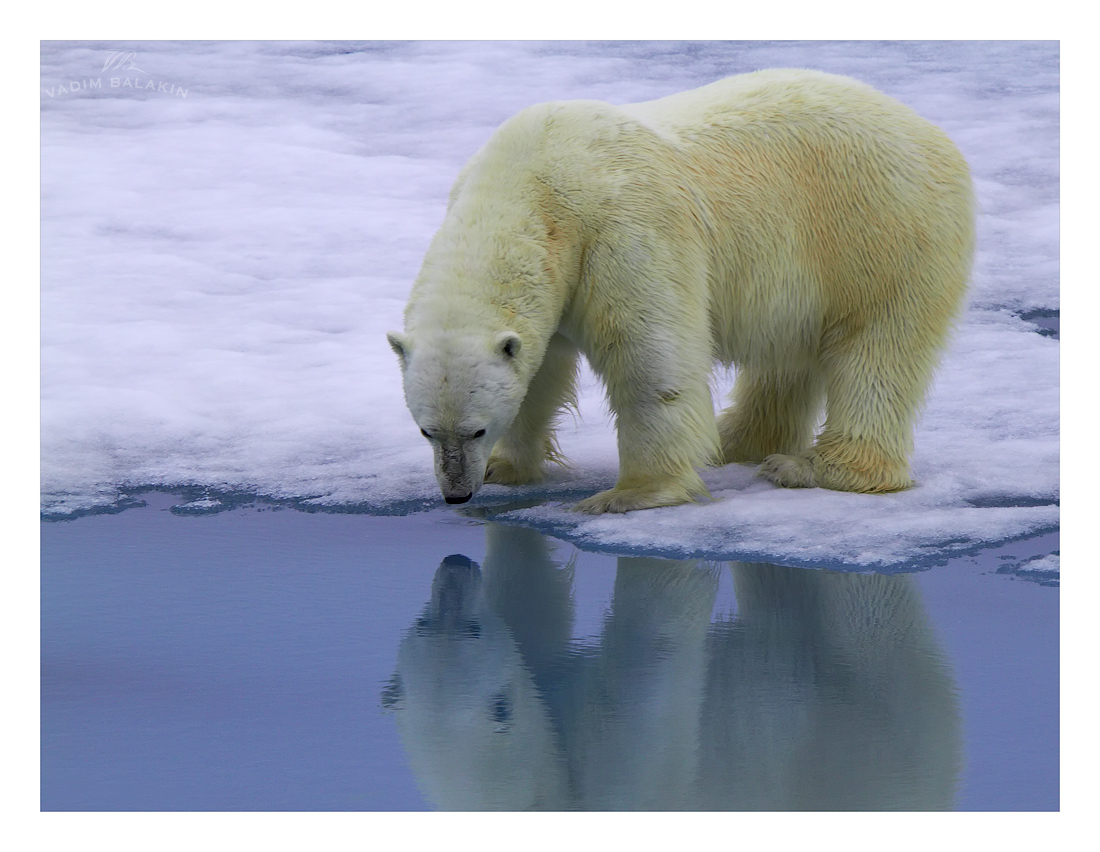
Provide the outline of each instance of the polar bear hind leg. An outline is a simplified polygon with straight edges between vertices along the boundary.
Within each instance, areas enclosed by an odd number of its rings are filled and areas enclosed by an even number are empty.
[[[938,327],[915,328],[895,313],[896,319],[882,318],[822,349],[822,362],[825,369],[826,425],[810,450],[797,453],[778,453],[766,456],[758,472],[775,484],[787,487],[822,487],[834,490],[877,493],[897,491],[910,487],[909,457],[913,446],[913,425],[931,379],[946,332],[946,320]]]

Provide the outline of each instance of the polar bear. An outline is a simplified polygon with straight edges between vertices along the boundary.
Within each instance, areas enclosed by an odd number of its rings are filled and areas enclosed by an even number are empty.
[[[604,384],[616,419],[620,471],[614,487],[578,503],[579,510],[598,514],[680,504],[708,496],[697,469],[711,463],[758,463],[761,475],[781,486],[884,493],[908,487],[913,424],[966,288],[974,246],[974,201],[967,163],[944,133],[898,102],[856,80],[808,70],[776,69],[735,76],[682,94],[619,107],[596,101],[565,101],[532,106],[505,122],[459,174],[441,227],[430,244],[405,311],[405,333],[387,335],[402,367],[405,398],[413,418],[434,449],[436,477],[447,503],[467,502],[485,482],[519,485],[540,479],[547,461],[560,461],[553,430],[556,412],[573,401],[578,354],[583,353]],[[708,380],[715,361],[738,369],[731,406],[715,418]],[[827,416],[815,441],[822,402]]]

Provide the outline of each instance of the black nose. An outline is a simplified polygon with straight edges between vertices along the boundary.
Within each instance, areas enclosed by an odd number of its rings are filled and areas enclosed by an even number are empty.
[[[451,504],[461,504],[469,501],[472,497],[472,493],[467,493],[463,495],[451,496],[445,496],[446,503]]]

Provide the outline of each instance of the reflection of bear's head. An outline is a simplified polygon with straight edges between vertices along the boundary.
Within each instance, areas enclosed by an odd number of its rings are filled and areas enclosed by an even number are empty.
[[[429,799],[443,810],[490,809],[520,810],[553,807],[563,800],[564,771],[557,758],[549,718],[537,695],[533,681],[502,618],[486,607],[479,566],[464,556],[447,556],[433,579],[431,601],[406,635],[399,648],[397,670],[384,691],[383,704],[395,714],[403,742],[417,777]]]

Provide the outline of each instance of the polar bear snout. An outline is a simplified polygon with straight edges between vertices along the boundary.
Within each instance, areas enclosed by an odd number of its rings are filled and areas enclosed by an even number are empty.
[[[452,440],[433,441],[436,457],[435,473],[443,497],[448,504],[462,504],[467,502],[477,493],[483,482],[485,463],[483,450],[478,441]]]
[[[453,478],[445,474],[441,475],[437,474],[437,478],[441,492],[447,504],[462,504],[468,502],[480,487],[480,482],[475,484],[470,482],[468,477],[464,475]]]

